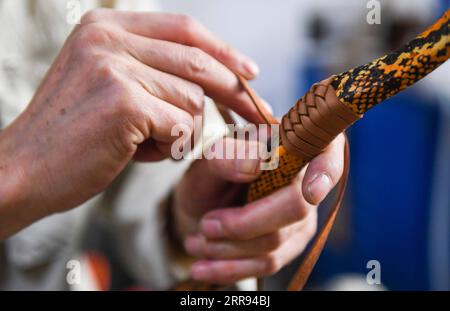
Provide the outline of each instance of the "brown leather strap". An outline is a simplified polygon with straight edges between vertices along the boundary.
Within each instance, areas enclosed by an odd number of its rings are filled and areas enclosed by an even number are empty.
[[[344,165],[344,169],[339,186],[336,200],[324,225],[302,262],[298,268],[288,287],[288,291],[301,291],[304,287],[320,255],[323,249],[336,218],[338,212],[342,203],[344,196],[348,178],[350,163],[349,143],[346,134],[345,138]]]
[[[239,81],[243,88],[249,96],[261,116],[268,125],[273,124],[279,124],[278,120],[274,118],[272,114],[268,111],[262,103],[259,97],[253,89],[251,88],[246,79],[239,75],[237,75]]]

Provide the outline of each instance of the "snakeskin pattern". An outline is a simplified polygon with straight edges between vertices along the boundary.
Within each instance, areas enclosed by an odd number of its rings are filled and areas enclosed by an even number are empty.
[[[288,185],[295,177],[299,171],[307,162],[301,158],[288,154],[283,146],[279,145],[277,152],[279,159],[279,169],[263,171],[260,177],[250,185],[248,192],[247,201],[251,202],[270,194],[276,190]]]
[[[362,114],[377,104],[405,89],[424,77],[448,59],[450,55],[450,41],[449,28],[450,10],[447,10],[443,16],[433,25],[403,47],[372,62],[355,68],[340,74],[332,84],[337,91],[337,96],[344,104],[352,109],[355,113]]]

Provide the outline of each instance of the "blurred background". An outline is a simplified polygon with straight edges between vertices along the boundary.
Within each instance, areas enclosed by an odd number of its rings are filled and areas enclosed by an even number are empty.
[[[345,202],[329,240],[309,282],[308,289],[361,290],[450,290],[450,63],[447,62],[421,82],[367,113],[363,121],[355,125],[349,133],[351,149],[351,163],[350,182]],[[193,16],[225,40],[256,60],[261,69],[261,74],[251,85],[272,105],[277,116],[281,117],[314,82],[369,61],[397,48],[423,30],[449,8],[449,0],[381,0],[381,24],[368,25],[366,18],[369,11],[366,0],[232,0],[116,0],[121,8],[146,9],[185,13]],[[44,62],[29,64],[33,70],[25,75],[34,82],[17,94],[28,94],[16,101],[25,105],[54,55],[45,50],[38,50]],[[108,257],[117,272],[112,287],[118,289],[137,283],[112,255]],[[9,27],[17,17],[5,15],[1,18],[2,26],[0,34],[10,42],[21,41],[21,29]],[[284,289],[297,264],[293,264],[267,280],[267,289]],[[366,282],[367,264],[371,259],[380,262],[382,285],[370,285]],[[48,49],[55,41],[59,45],[70,29],[66,27],[53,27],[45,30]],[[16,62],[21,62],[4,47],[0,47],[3,66],[12,73]],[[46,14],[63,24],[66,7],[62,5],[59,13],[49,10]],[[106,245],[97,235],[88,234],[87,245]],[[83,10],[110,2],[83,0]],[[18,112],[0,111],[7,123]],[[327,203],[319,208],[322,220],[327,214]],[[11,0],[0,0],[0,5],[13,5]],[[104,254],[111,253],[110,247],[106,246],[101,250]],[[0,85],[0,90],[12,87]]]
[[[364,121],[355,125],[349,133],[351,149],[351,178],[345,203],[325,250],[315,269],[309,287],[315,289],[333,289],[450,290],[450,88],[450,65],[448,61],[429,77],[366,114]],[[282,116],[312,84],[330,75],[367,62],[400,46],[419,33],[449,8],[449,0],[397,0],[381,1],[381,24],[369,25],[366,20],[368,1],[354,0],[297,0],[193,1],[160,1],[160,9],[191,14],[223,38],[255,59],[261,67],[261,75],[251,84],[272,105],[277,116]],[[365,266],[372,259],[380,262],[382,285],[367,285],[366,275],[370,270]],[[283,288],[294,270],[292,265],[270,280],[269,287],[275,289]],[[326,216],[327,208],[321,206],[322,217]]]

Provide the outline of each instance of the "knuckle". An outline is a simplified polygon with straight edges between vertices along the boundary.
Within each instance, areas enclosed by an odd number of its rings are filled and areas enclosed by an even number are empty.
[[[83,24],[78,28],[77,28],[73,43],[72,48],[76,50],[82,50],[90,47],[97,46],[103,46],[111,44],[117,40],[119,32],[112,29],[113,28],[110,24],[102,22],[92,22],[94,23]]]
[[[186,113],[180,113],[182,114],[178,114],[175,116],[169,116],[168,122],[170,126],[175,127],[173,126],[182,127],[184,131],[188,131],[189,135],[193,135],[194,133],[194,120],[192,116],[190,114]]]
[[[192,87],[187,88],[186,93],[187,104],[192,111],[196,114],[200,114],[203,112],[204,104],[204,97],[205,95],[203,89],[199,86],[195,85]]]
[[[110,119],[115,120],[114,125],[112,132],[112,136],[111,141],[113,142],[112,145],[119,154],[132,154],[136,151],[137,145],[145,140],[145,132],[143,132],[142,127],[137,117],[127,117],[121,114],[119,115],[114,115],[114,109],[112,109],[112,115],[111,113],[107,115]]]
[[[194,127],[194,121],[190,114],[184,114],[180,121],[186,125],[187,125],[190,130],[193,131]]]
[[[201,75],[207,71],[210,67],[212,64],[212,62],[205,52],[204,52],[200,49],[196,47],[191,47],[187,48],[187,53],[186,57],[187,61],[187,71],[189,75],[193,76],[197,76]]]
[[[284,236],[281,231],[277,231],[277,232],[271,234],[268,238],[266,244],[268,249],[270,250],[274,250],[280,247],[283,243],[285,239]]]
[[[119,146],[118,150],[131,151],[138,144],[144,141],[148,132],[145,126],[145,117],[140,113],[136,104],[132,99],[121,98],[108,105],[108,112],[106,115],[107,119],[111,120],[114,124],[116,131],[115,135],[123,144]]]
[[[242,240],[247,239],[250,237],[242,220],[240,218],[242,217],[237,217],[236,219],[226,218],[224,218],[223,224],[224,230],[227,234],[228,237],[235,239]]]
[[[83,24],[84,24],[96,22],[102,19],[104,15],[105,9],[93,9],[88,11],[82,16],[82,17],[80,21],[82,25]]]
[[[89,47],[84,49],[79,49],[72,52],[72,57],[80,64],[80,68],[86,75],[85,79],[89,81],[92,84],[102,88],[107,88],[113,95],[119,95],[124,89],[124,80],[125,75],[122,73],[126,72],[126,68],[120,58],[112,54],[101,49],[98,49],[94,47]]]
[[[133,95],[131,91],[127,86],[126,81],[121,75],[118,69],[110,62],[105,61],[101,61],[95,65],[92,79],[102,88],[109,100],[107,101],[109,114],[116,120],[135,118],[141,115],[136,96]]]
[[[268,275],[272,275],[276,273],[281,269],[282,265],[280,260],[276,254],[274,253],[270,253],[265,256],[263,260],[264,262],[264,274]]]
[[[90,67],[96,81],[100,83],[105,84],[116,89],[111,90],[116,91],[120,90],[123,91],[123,88],[118,87],[122,85],[119,70],[117,64],[116,66],[116,61],[105,55],[98,54],[92,57]]]
[[[291,209],[292,216],[292,220],[295,221],[303,220],[306,216],[308,211],[306,207],[304,204],[303,205],[299,199],[296,203],[292,204]]]

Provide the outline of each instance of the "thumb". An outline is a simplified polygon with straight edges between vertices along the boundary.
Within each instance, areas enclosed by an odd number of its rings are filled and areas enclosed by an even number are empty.
[[[204,158],[193,163],[180,182],[177,187],[177,193],[178,197],[184,198],[184,208],[191,216],[201,216],[204,212],[213,208],[228,206],[232,205],[242,194],[242,188],[240,184],[250,182],[258,177],[260,172],[260,160],[255,156],[258,146],[256,142],[237,140],[230,138],[222,138],[209,148],[215,150],[217,157],[213,157]]]
[[[303,178],[302,188],[304,196],[309,203],[315,205],[319,204],[339,181],[342,175],[343,171],[345,138],[343,134],[339,134],[324,151],[310,162],[306,171],[304,179]]]
[[[198,192],[202,188],[210,190],[232,183],[247,183],[253,181],[259,176],[261,171],[260,166],[261,162],[258,156],[259,148],[259,143],[255,141],[247,141],[235,139],[229,137],[225,137],[218,140],[205,151],[205,156],[200,160],[195,161],[185,175],[185,179],[188,179],[189,183],[196,183]]]
[[[247,183],[253,181],[259,176],[261,171],[260,166],[259,151],[260,143],[256,141],[240,140],[227,137],[221,139],[214,144],[213,148],[218,149],[222,148],[225,152],[222,152],[224,156],[220,158],[214,158],[207,160],[208,170],[213,177],[220,180],[237,183]]]

